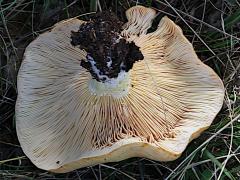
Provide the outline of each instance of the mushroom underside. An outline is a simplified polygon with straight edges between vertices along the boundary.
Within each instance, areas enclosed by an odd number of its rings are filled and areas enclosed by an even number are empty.
[[[133,68],[128,72],[131,80],[128,95],[121,98],[115,98],[111,96],[99,96],[92,94],[89,90],[89,83],[92,77],[88,71],[80,66],[80,61],[86,58],[86,52],[71,45],[71,32],[76,31],[83,22],[77,19],[71,19],[58,23],[52,30],[41,35],[27,47],[25,54],[25,58],[19,71],[18,80],[18,97],[16,105],[16,122],[18,138],[25,153],[35,165],[42,169],[58,172],[66,172],[78,168],[100,163],[118,161],[131,157],[144,157],[161,161],[173,160],[179,157],[190,141],[195,138],[204,130],[209,127],[212,121],[221,108],[224,94],[224,89],[221,81],[212,69],[202,63],[195,54],[192,46],[183,35],[181,29],[165,16],[161,21],[158,28],[155,32],[146,34],[144,29],[134,32],[129,29],[124,34],[139,47],[144,57],[142,61],[134,63]]]

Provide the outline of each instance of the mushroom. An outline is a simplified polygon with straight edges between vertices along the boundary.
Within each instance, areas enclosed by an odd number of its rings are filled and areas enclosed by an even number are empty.
[[[119,37],[125,45],[130,47],[132,42],[138,52],[144,56],[143,60],[135,58],[131,68],[127,70],[123,68],[118,72],[117,77],[109,77],[107,72],[103,73],[98,69],[97,60],[90,56],[86,50],[72,45],[72,34],[79,31],[79,27],[84,27],[87,23],[75,18],[66,20],[56,24],[51,31],[43,33],[27,47],[24,56],[18,75],[18,96],[16,104],[16,130],[22,149],[29,159],[39,168],[58,173],[68,172],[78,168],[94,165],[101,163],[120,161],[132,157],[143,157],[159,161],[171,161],[179,158],[190,141],[196,138],[209,127],[222,106],[224,95],[224,87],[222,82],[213,70],[199,60],[191,44],[184,36],[181,28],[167,17],[162,18],[155,32],[147,33],[156,14],[155,10],[141,6],[135,6],[126,11],[127,21]],[[88,64],[88,68],[79,65],[80,62]]]

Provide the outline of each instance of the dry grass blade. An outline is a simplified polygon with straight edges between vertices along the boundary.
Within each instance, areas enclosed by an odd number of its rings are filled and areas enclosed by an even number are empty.
[[[233,136],[233,123],[232,125],[233,117],[233,113],[232,115],[233,109],[232,111],[230,100],[228,95],[226,92],[226,97],[228,104],[227,102],[229,112],[229,116],[231,124],[230,123],[231,129],[230,144],[227,156],[224,162],[223,163],[222,168],[221,166],[221,171],[219,175],[217,180],[219,180],[220,179],[223,172],[225,172],[226,176],[227,175],[230,179],[231,177],[225,168],[226,165],[228,161],[231,156],[230,155],[232,150]]]
[[[22,157],[18,157],[4,160],[0,160],[0,165],[7,162],[19,160],[24,159],[26,159],[26,156],[20,156]]]
[[[108,168],[116,171],[126,176],[127,177],[132,180],[137,180],[135,178],[118,169],[114,168],[114,167],[103,164],[100,164],[100,166]]]

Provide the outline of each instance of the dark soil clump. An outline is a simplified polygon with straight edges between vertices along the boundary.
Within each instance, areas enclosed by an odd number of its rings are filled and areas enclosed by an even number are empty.
[[[87,69],[91,73],[92,77],[98,81],[104,82],[108,78],[114,78],[118,77],[119,72],[122,71],[128,72],[132,67],[135,62],[143,59],[143,55],[137,46],[132,42],[128,42],[123,38],[119,35],[122,29],[123,22],[119,21],[115,14],[107,11],[101,13],[97,13],[92,20],[84,24],[80,27],[78,32],[72,32],[72,46],[80,45],[80,49],[84,49],[87,53],[87,61],[83,60],[81,62],[81,66]]]

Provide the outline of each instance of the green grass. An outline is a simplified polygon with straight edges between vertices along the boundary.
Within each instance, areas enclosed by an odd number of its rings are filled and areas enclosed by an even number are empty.
[[[45,31],[61,20],[66,18],[78,16],[82,19],[87,20],[90,12],[105,10],[111,8],[122,19],[125,10],[130,7],[136,5],[137,1],[123,0],[93,0],[89,1],[85,0],[64,0],[60,1],[54,0],[22,0],[16,1],[4,0],[0,0],[0,96],[0,179],[120,179],[181,179],[185,180],[192,179],[217,179],[221,180],[228,179],[240,179],[240,58],[240,3],[236,0],[214,1],[183,0],[179,1],[155,0],[147,0],[143,5],[151,7],[159,11],[158,20],[166,14],[182,28],[184,33],[193,45],[200,59],[215,70],[219,75],[223,81],[226,88],[226,94],[223,108],[214,121],[210,128],[202,134],[199,138],[192,141],[179,159],[173,162],[158,162],[141,158],[133,158],[115,163],[101,164],[96,166],[79,169],[69,173],[61,174],[56,174],[37,169],[28,159],[23,153],[17,139],[15,129],[14,106],[16,98],[16,78],[18,69],[20,66],[24,50],[27,45],[41,33]],[[138,1],[139,4],[144,1]]]

